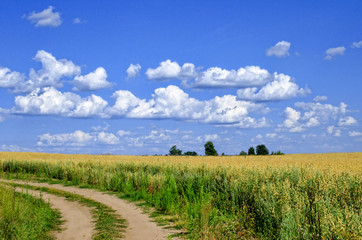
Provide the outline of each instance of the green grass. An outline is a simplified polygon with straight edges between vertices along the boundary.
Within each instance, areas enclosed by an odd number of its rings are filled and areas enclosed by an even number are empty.
[[[177,216],[177,223],[189,232],[186,238],[197,239],[248,239],[252,237],[264,239],[362,239],[362,177],[357,174],[331,172],[327,170],[320,171],[306,167],[264,168],[237,168],[223,167],[217,168],[177,166],[157,166],[145,163],[141,164],[123,163],[104,165],[98,162],[63,162],[1,161],[0,170],[11,173],[16,173],[16,177],[27,177],[32,176],[57,179],[77,185],[90,186],[100,189],[119,193],[134,200],[143,200],[148,204],[154,207],[160,212],[172,216]]]
[[[45,202],[41,199],[35,198],[25,192],[24,193],[16,192],[14,187],[0,185],[0,239],[54,239],[49,233],[53,230],[59,229],[59,225],[61,224],[60,217],[60,213],[56,210],[52,209],[49,204]]]
[[[13,183],[10,185],[46,192],[53,195],[60,196],[64,197],[71,201],[77,201],[91,208],[91,211],[96,224],[96,233],[93,237],[93,239],[113,239],[122,238],[126,227],[127,226],[125,220],[115,213],[115,211],[109,207],[103,204],[73,193],[68,192],[51,188],[44,187],[40,187],[32,186],[24,184],[17,184]]]

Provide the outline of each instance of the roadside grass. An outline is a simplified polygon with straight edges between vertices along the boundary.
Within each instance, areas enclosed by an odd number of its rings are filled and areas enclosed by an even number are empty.
[[[15,191],[15,188],[7,185],[0,184],[0,239],[37,239],[55,239],[51,234],[52,231],[61,229],[59,227],[61,223],[60,219],[61,217],[60,212],[50,207],[49,203],[43,201],[42,199],[36,198],[26,193],[26,189],[22,192]]]
[[[253,239],[362,239],[362,199],[361,154],[351,154],[335,155],[341,158],[337,161],[332,160],[334,155],[327,155],[320,161],[326,163],[327,167],[314,160],[314,165],[302,164],[302,156],[297,156],[297,164],[293,164],[291,157],[277,156],[267,156],[263,158],[241,158],[239,163],[234,162],[239,158],[231,158],[229,163],[228,157],[201,158],[184,158],[184,165],[179,158],[169,158],[168,162],[160,161],[156,158],[136,161],[92,160],[77,159],[78,155],[69,155],[70,160],[43,159],[17,160],[0,160],[0,171],[12,173],[21,178],[32,177],[57,179],[73,185],[96,188],[105,191],[111,191],[136,201],[142,200],[157,210],[155,214],[159,214],[176,222],[188,233],[186,237],[192,239]],[[283,159],[288,159],[290,165],[281,163]],[[259,164],[270,161],[265,168]],[[347,158],[342,161],[345,156],[355,156],[351,160]],[[205,162],[209,160],[213,163],[210,167]],[[305,157],[316,158],[312,154]],[[199,163],[191,164],[192,159]],[[200,159],[204,159],[204,164],[200,163]],[[273,160],[277,160],[274,167]],[[45,157],[51,158],[52,154]]]
[[[64,197],[71,201],[77,201],[81,203],[90,208],[94,219],[96,224],[96,232],[92,239],[115,239],[122,238],[126,227],[127,227],[126,221],[116,214],[114,210],[107,206],[103,204],[73,193],[68,192],[51,188],[31,186],[26,184],[6,183],[7,184],[20,187],[27,189],[37,190],[42,192],[46,192],[53,195]]]

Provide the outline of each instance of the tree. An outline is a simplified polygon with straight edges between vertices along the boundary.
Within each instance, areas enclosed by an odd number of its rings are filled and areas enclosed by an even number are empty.
[[[188,151],[186,152],[182,155],[189,156],[198,156],[198,154],[194,151]]]
[[[257,145],[256,148],[256,154],[259,155],[269,155],[269,151],[264,144],[260,144],[262,145]]]
[[[173,156],[182,155],[182,150],[178,149],[177,149],[176,145],[175,145],[171,147],[169,151],[169,155]]]
[[[205,155],[208,156],[218,156],[218,154],[214,147],[213,143],[211,141],[207,141],[209,142],[206,142],[204,146],[205,148]]]
[[[250,147],[248,150],[248,155],[255,155],[255,151],[254,147]]]
[[[239,155],[240,155],[244,156],[248,154],[244,151],[241,151]]]

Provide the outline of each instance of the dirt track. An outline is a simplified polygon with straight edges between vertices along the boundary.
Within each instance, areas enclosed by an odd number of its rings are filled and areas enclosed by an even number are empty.
[[[126,201],[115,196],[103,193],[95,190],[89,189],[83,189],[75,187],[67,186],[56,184],[38,183],[13,180],[12,182],[22,184],[26,183],[32,186],[43,187],[47,187],[77,194],[91,199],[102,203],[110,207],[115,210],[117,214],[121,215],[123,219],[126,219],[128,226],[125,233],[125,239],[130,240],[150,240],[167,239],[168,235],[169,235],[175,232],[165,229],[159,226],[154,222],[145,214],[142,213],[142,210],[137,207],[132,203]],[[11,181],[1,180],[0,181],[10,182]]]
[[[63,230],[54,234],[57,239],[77,240],[78,239],[92,239],[92,235],[94,234],[94,229],[95,225],[92,218],[92,215],[89,208],[82,205],[77,202],[72,202],[67,200],[63,197],[54,196],[54,195],[39,191],[31,190],[25,190],[18,187],[16,191],[29,193],[35,197],[41,197],[45,202],[49,201],[52,207],[57,209],[60,211],[62,218],[61,220],[64,220],[64,224],[61,226]]]

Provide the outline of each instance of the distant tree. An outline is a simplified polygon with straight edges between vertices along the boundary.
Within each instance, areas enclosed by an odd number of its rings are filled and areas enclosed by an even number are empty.
[[[178,149],[177,149],[176,145],[175,145],[171,147],[169,151],[169,155],[171,156],[175,156],[182,155],[182,150]]]
[[[211,141],[207,141],[209,142],[206,142],[204,146],[205,148],[205,155],[208,156],[218,156],[218,154],[214,147],[213,143]]]
[[[280,151],[276,151],[278,152],[272,152],[271,155],[286,155]]]
[[[194,151],[188,151],[186,152],[182,155],[189,156],[198,156],[198,154]]]
[[[254,147],[250,147],[248,150],[248,155],[255,155],[255,151]]]
[[[264,144],[260,144],[262,145],[257,145],[256,148],[256,154],[259,155],[269,155],[269,151]]]
[[[241,151],[239,155],[240,155],[244,156],[248,154],[244,151]]]

